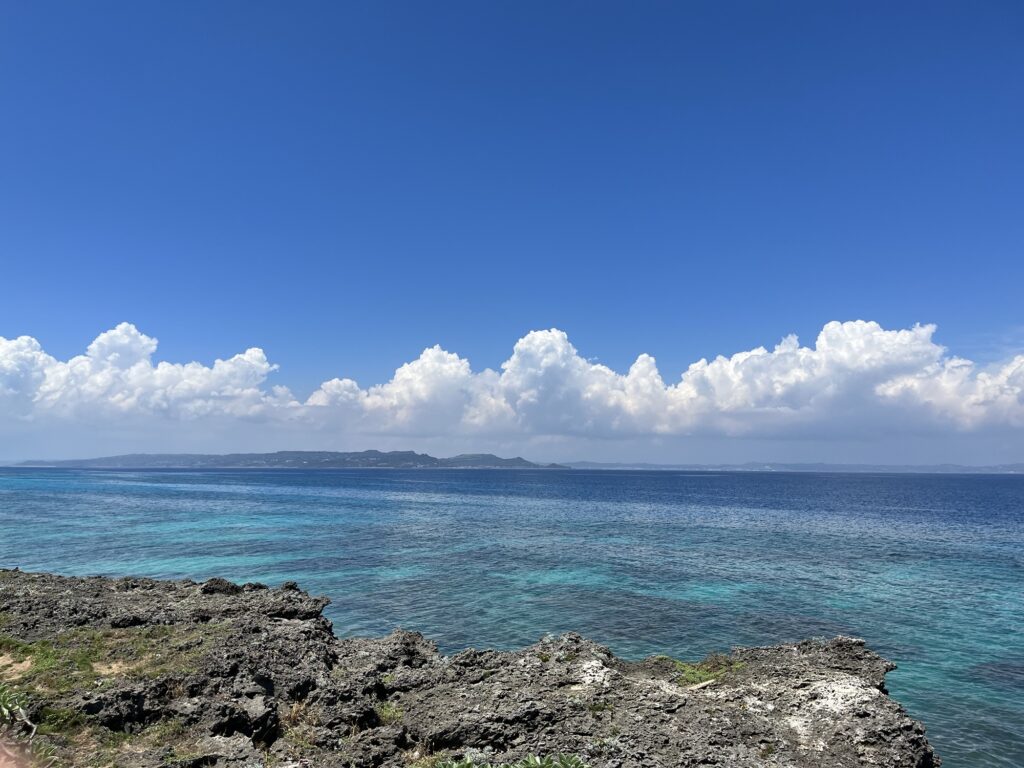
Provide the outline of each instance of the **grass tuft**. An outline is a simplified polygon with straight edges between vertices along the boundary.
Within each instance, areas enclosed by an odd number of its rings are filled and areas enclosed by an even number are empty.
[[[401,708],[394,704],[389,702],[385,702],[373,708],[380,722],[384,725],[390,725],[398,723],[403,719],[404,713]]]
[[[679,674],[673,681],[680,685],[695,685],[721,678],[744,667],[744,662],[735,661],[727,655],[721,654],[712,654],[699,663],[689,663],[676,660],[672,660]]]

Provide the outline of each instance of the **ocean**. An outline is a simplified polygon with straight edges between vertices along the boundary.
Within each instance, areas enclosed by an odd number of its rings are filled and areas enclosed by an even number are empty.
[[[0,566],[71,574],[205,579],[214,576],[276,585],[288,579],[333,600],[326,612],[339,635],[381,635],[398,626],[421,631],[447,652],[473,647],[513,648],[534,642],[546,633],[578,631],[630,659],[660,653],[691,660],[734,646],[764,645],[839,634],[857,636],[900,667],[888,677],[888,690],[924,725],[946,768],[1024,766],[1024,476],[537,470],[103,471],[0,468]]]

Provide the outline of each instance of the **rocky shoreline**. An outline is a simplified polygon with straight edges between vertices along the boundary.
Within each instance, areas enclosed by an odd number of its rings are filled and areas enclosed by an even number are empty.
[[[507,764],[532,755],[568,755],[590,768],[668,768],[672,766],[797,766],[927,768],[940,765],[920,726],[885,692],[884,677],[894,666],[851,638],[738,650],[693,664],[658,656],[635,663],[615,658],[608,649],[574,634],[547,638],[515,652],[469,650],[445,657],[420,634],[398,630],[383,638],[336,638],[322,612],[329,600],[308,595],[291,582],[273,590],[258,584],[65,577],[0,569],[0,692],[23,703],[24,718],[9,714],[4,724],[9,743],[23,749],[32,730],[37,762],[63,766],[136,768],[221,766],[438,768],[451,765]]]

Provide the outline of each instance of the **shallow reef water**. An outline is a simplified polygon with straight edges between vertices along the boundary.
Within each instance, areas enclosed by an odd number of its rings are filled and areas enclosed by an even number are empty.
[[[542,634],[576,630],[629,658],[661,653],[692,660],[731,646],[767,644],[841,634],[857,636],[900,666],[888,678],[889,691],[927,726],[930,739],[949,768],[1024,766],[1024,476],[667,472],[537,470],[103,471],[0,468],[0,566],[64,573],[204,579],[213,576],[275,584],[291,579],[334,600],[327,612],[339,635],[379,635],[399,626],[421,631],[449,652],[471,646],[511,648],[535,642]]]

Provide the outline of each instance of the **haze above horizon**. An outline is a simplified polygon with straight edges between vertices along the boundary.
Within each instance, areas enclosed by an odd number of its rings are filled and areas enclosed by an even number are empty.
[[[1007,2],[868,7],[858,3],[718,4],[311,2],[298,6],[228,1],[199,8],[158,2],[8,4],[0,28],[3,182],[0,186],[0,460],[156,451],[227,452],[299,447],[312,449],[407,448],[439,455],[477,452],[527,456],[541,462],[579,460],[672,463],[800,462],[987,465],[1024,461],[1024,216],[1023,6]]]

